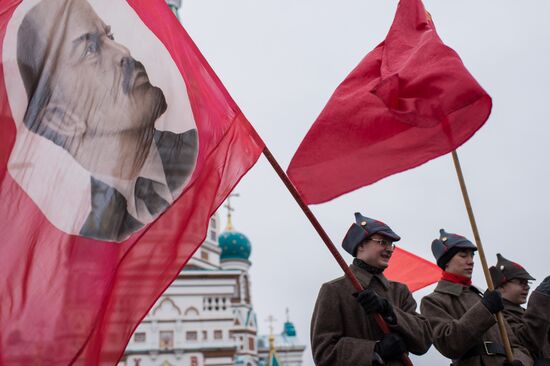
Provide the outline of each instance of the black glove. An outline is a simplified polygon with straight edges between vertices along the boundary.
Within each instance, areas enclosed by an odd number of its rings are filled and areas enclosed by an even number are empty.
[[[550,295],[550,276],[547,276],[542,282],[536,289],[535,291],[542,293],[546,295]]]
[[[502,365],[503,366],[524,366],[524,365],[521,361],[517,360],[509,361],[505,360]]]
[[[498,291],[494,290],[486,290],[481,301],[485,306],[492,314],[496,314],[496,313],[501,311],[505,308],[504,307],[501,294]]]
[[[389,333],[380,341],[375,344],[374,351],[381,357],[383,361],[398,360],[407,350],[406,345],[402,338],[396,333]]]
[[[397,324],[396,317],[392,306],[389,301],[384,298],[380,297],[376,292],[369,288],[368,288],[358,293],[355,293],[354,295],[359,303],[368,314],[377,313],[381,315],[387,323],[393,325]]]

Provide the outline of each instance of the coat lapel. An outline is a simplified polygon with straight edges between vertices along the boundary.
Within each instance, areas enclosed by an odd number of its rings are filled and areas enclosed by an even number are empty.
[[[176,134],[172,132],[155,130],[154,138],[164,169],[167,184],[171,192],[179,192],[182,187],[193,171],[198,151],[198,141],[197,130],[193,129],[180,134]]]
[[[351,263],[350,268],[356,276],[363,287],[366,288],[371,287],[371,283],[374,279],[377,283],[381,284],[384,290],[388,292],[389,286],[389,282],[386,277],[382,274],[378,274],[374,275],[359,267]]]
[[[80,235],[100,240],[114,241],[119,241],[124,239],[129,235],[144,225],[138,221],[127,212],[127,202],[123,195],[115,189],[101,181],[91,177],[91,211],[80,231]]]
[[[91,211],[80,231],[80,235],[100,240],[115,241],[120,241],[125,239],[134,232],[144,226],[143,224],[127,212],[127,200],[119,191],[107,184],[91,176]],[[163,166],[168,187],[172,193],[179,191],[192,172],[194,168],[198,150],[198,138],[196,128],[179,134],[168,131],[161,131],[155,130],[154,138]],[[140,177],[136,182],[136,197],[144,201],[151,214],[155,215],[165,210],[170,205],[158,195],[153,188],[153,181]]]

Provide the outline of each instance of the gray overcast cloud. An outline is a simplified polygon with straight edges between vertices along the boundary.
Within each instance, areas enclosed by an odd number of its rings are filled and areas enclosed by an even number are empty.
[[[550,272],[545,261],[550,258],[547,234],[550,202],[548,157],[550,150],[548,116],[550,73],[550,26],[547,20],[550,4],[547,0],[529,1],[490,0],[478,1],[425,0],[425,6],[432,15],[439,34],[445,43],[457,51],[470,71],[493,98],[493,112],[485,126],[470,140],[458,150],[484,245],[491,265],[495,262],[497,252],[524,265],[537,280],[535,286]],[[182,22],[228,90],[285,169],[302,139],[336,87],[360,60],[385,37],[394,15],[397,0],[184,0],[181,12]],[[261,159],[236,188],[241,196],[235,200],[234,226],[249,237],[253,245],[251,270],[253,297],[261,333],[268,333],[266,318],[272,313],[278,320],[277,325],[281,330],[287,306],[300,338],[307,344],[304,366],[313,365],[309,347],[309,322],[319,287],[324,282],[341,275],[340,269],[265,159]],[[390,177],[312,209],[338,247],[356,211],[386,221],[402,238],[401,247],[432,260],[430,245],[441,227],[473,238],[450,155],[438,158],[416,169]],[[433,347],[423,359],[413,358],[417,365],[440,365],[448,363]],[[487,287],[478,261],[473,281],[481,288]],[[434,287],[415,293],[417,301]],[[226,211],[219,210],[224,222]],[[342,251],[347,261],[352,258]]]

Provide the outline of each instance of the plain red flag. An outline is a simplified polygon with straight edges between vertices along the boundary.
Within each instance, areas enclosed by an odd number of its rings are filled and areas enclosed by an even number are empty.
[[[256,160],[265,146],[163,0],[113,0],[1,0],[0,9],[0,365],[114,365],[119,359],[134,329],[205,238],[210,217]]]
[[[392,256],[388,268],[384,271],[384,275],[390,280],[406,284],[411,292],[417,291],[438,281],[441,279],[442,271],[436,264],[414,254],[399,247],[397,247]]]
[[[417,166],[455,149],[466,141],[482,126],[489,116],[492,104],[491,99],[467,70],[456,52],[444,44],[437,34],[434,25],[420,0],[401,0],[392,25],[385,40],[366,56],[338,87],[300,145],[287,170],[289,176],[307,204],[321,203],[391,175]]]

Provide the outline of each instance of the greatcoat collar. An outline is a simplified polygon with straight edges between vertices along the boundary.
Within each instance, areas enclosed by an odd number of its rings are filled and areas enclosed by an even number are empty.
[[[516,313],[522,316],[525,310],[522,306],[513,303],[504,298],[502,298],[505,310]]]
[[[351,271],[355,274],[359,281],[363,286],[365,288],[369,288],[371,281],[375,278],[381,283],[385,290],[389,290],[389,282],[387,278],[382,274],[384,273],[378,274],[372,274],[365,270],[351,263],[350,267]]]
[[[436,292],[448,294],[458,297],[460,296],[467,287],[464,287],[463,285],[444,280],[440,280],[437,284],[437,285],[434,291]],[[481,292],[475,287],[470,285],[469,289],[479,294]]]

